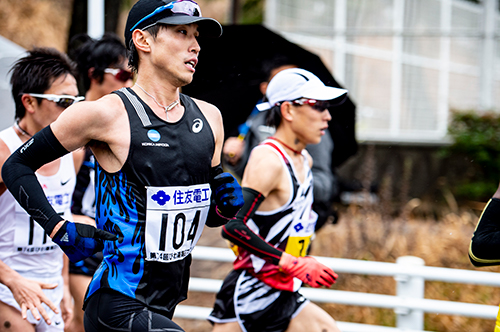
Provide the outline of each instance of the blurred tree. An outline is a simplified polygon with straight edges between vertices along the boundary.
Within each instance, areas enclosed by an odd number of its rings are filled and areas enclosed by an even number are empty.
[[[469,112],[453,112],[451,122],[448,130],[453,142],[449,147],[445,149],[445,156],[449,157],[453,155],[466,158],[469,166],[461,171],[460,178],[455,181],[452,186],[453,193],[459,198],[471,200],[487,200],[496,190],[500,176],[500,114],[494,113],[487,113],[481,114],[471,111]]]
[[[241,21],[238,23],[245,24],[261,24],[263,21],[263,16],[265,1],[263,0],[243,0]]]
[[[30,49],[34,47],[53,47],[61,51],[65,51],[66,47],[73,3],[79,1],[67,0],[46,0],[42,1],[24,0],[0,0],[0,35],[25,48]]]
[[[230,24],[260,24],[263,22],[264,0],[231,0],[231,13]]]

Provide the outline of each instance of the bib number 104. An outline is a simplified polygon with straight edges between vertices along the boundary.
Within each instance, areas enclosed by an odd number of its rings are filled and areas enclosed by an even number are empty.
[[[202,233],[207,212],[205,209],[186,209],[179,211],[150,211],[146,225],[146,248],[147,260],[163,262],[169,262],[182,259],[188,255],[196,244]]]
[[[189,229],[186,234],[187,222],[186,216],[183,212],[176,214],[172,223],[173,230],[170,235],[171,239],[167,239],[167,228],[169,221],[169,213],[162,214],[159,247],[158,248],[159,251],[165,251],[166,247],[167,241],[171,241],[171,245],[174,250],[180,249],[187,240],[193,242],[196,238],[197,231],[199,227],[200,214],[201,212],[197,210],[193,219],[189,227]]]

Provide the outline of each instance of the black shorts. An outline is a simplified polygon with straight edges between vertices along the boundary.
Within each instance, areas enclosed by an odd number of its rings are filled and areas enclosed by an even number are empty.
[[[98,253],[81,261],[74,263],[70,261],[69,270],[69,274],[75,274],[84,275],[92,277],[101,262],[103,258],[102,252],[98,252]]]
[[[155,331],[184,332],[184,330],[172,321],[170,317],[151,311],[144,303],[120,293],[108,290],[99,290],[88,301],[84,315],[84,327],[86,332],[111,332],[115,331],[126,332],[144,332]]]
[[[208,319],[212,323],[221,323],[238,322],[242,330],[248,332],[281,332],[286,331],[291,319],[295,317],[305,305],[310,302],[298,292],[290,292],[278,290],[271,287],[249,274],[243,270],[233,271],[226,277],[222,286],[216,297],[214,308]]]

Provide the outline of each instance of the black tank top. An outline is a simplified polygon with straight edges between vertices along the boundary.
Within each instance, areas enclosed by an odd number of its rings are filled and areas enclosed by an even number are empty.
[[[130,150],[126,161],[120,172],[108,173],[96,163],[96,227],[118,234],[121,240],[106,244],[103,254],[103,262],[96,272],[90,285],[86,299],[99,289],[108,288],[137,299],[155,309],[171,315],[175,305],[186,298],[191,260],[190,250],[184,250],[197,241],[205,222],[207,209],[203,204],[210,204],[209,176],[215,147],[214,136],[208,122],[194,101],[186,95],[180,94],[180,100],[185,109],[184,115],[176,123],[168,123],[160,118],[128,87],[114,92],[122,99],[128,114],[131,132]],[[146,246],[146,235],[154,237],[147,243],[159,244],[160,249],[152,253]],[[158,211],[150,211],[153,205],[164,207],[155,218],[150,216]],[[191,210],[196,211],[196,216],[186,217]],[[173,205],[181,206],[181,210],[175,210]],[[158,227],[158,231],[152,231],[153,227]],[[193,205],[195,209],[187,209]],[[169,210],[165,208],[171,204]]]

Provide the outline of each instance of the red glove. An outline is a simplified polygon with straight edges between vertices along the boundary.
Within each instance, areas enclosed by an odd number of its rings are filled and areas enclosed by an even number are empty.
[[[295,257],[287,253],[283,252],[279,264],[280,268],[285,272],[301,280],[312,287],[318,288],[322,286],[330,287],[336,280],[338,276],[333,270],[319,262],[314,258],[310,256],[302,257]]]

